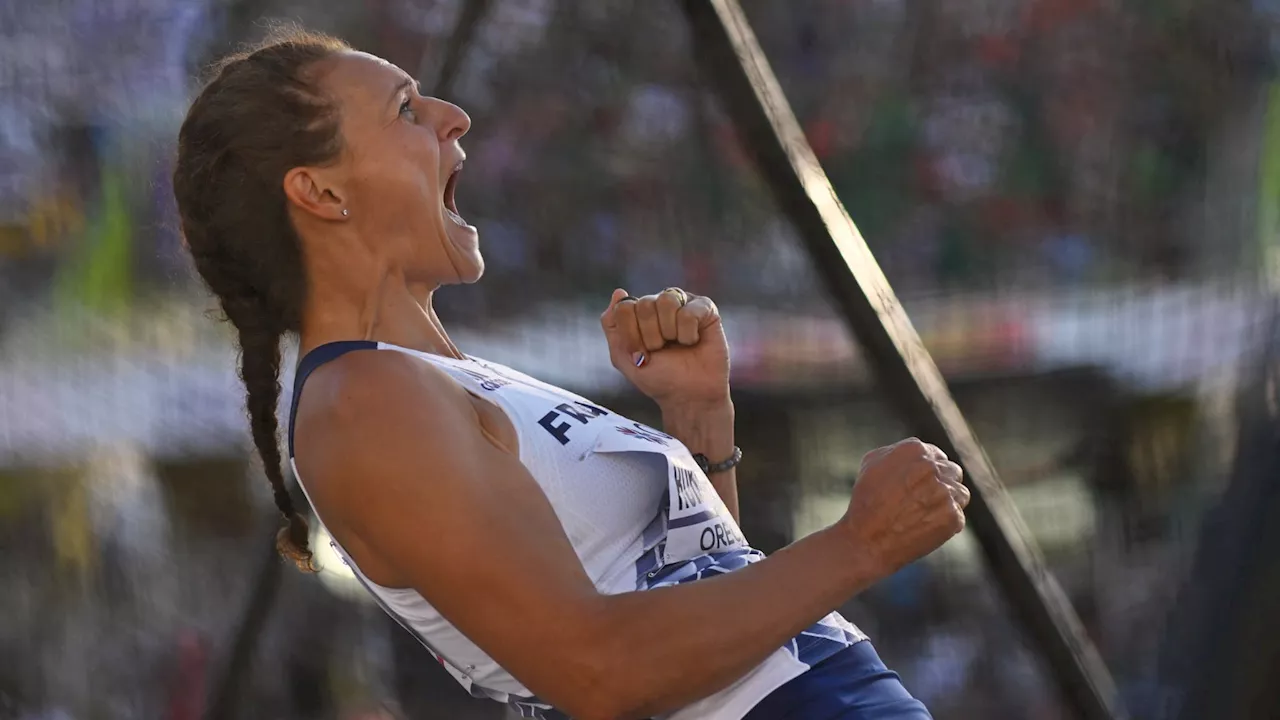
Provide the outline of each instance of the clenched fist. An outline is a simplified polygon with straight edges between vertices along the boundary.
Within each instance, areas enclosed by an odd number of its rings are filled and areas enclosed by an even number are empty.
[[[935,446],[912,438],[869,452],[864,458],[848,509],[841,522],[845,530],[851,534],[860,552],[867,552],[886,575],[935,550],[965,527],[964,509],[970,500],[970,493],[962,483],[962,469]]]
[[[689,294],[677,288],[670,288],[659,293],[635,298],[622,289],[615,290],[608,306],[600,317],[613,366],[641,391],[665,409],[683,404],[708,405],[725,402],[729,397],[729,350],[718,309],[709,298]]]

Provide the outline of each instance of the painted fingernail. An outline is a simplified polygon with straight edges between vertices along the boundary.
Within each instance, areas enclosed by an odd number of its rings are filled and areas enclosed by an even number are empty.
[[[632,359],[634,364],[636,368],[643,366],[646,359],[645,354],[641,352],[637,352],[632,354]]]

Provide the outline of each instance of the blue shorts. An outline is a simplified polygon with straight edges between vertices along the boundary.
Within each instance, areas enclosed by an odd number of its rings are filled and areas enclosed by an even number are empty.
[[[745,716],[744,720],[933,720],[926,707],[907,692],[896,673],[886,668],[869,641],[861,641],[820,662],[805,673],[783,685],[766,697]]]

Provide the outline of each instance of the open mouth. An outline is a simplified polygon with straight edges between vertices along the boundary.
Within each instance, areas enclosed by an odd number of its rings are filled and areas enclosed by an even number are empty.
[[[463,166],[463,162],[459,162],[453,169],[445,184],[443,192],[443,205],[449,218],[457,224],[463,227],[470,227],[470,225],[462,218],[457,209],[455,195],[458,176]]]

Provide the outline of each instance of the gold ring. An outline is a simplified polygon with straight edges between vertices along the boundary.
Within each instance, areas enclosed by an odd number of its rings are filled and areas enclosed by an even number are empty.
[[[686,292],[677,287],[668,287],[662,292],[666,293],[668,292],[677,294],[679,302],[679,306],[683,308],[688,303],[688,296]]]

